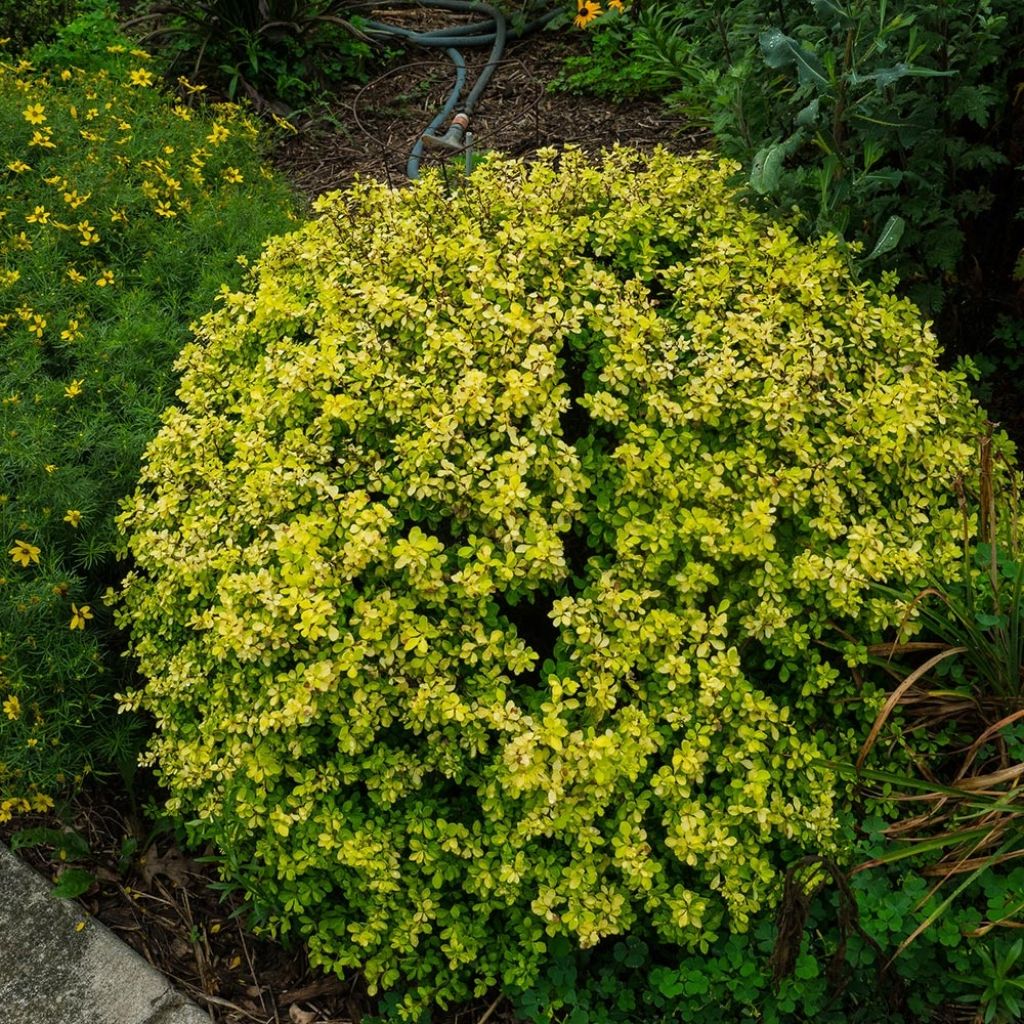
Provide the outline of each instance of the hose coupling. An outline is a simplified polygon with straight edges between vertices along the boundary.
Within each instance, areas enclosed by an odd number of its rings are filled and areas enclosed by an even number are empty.
[[[453,118],[445,135],[441,136],[424,133],[422,137],[423,142],[426,147],[458,151],[463,148],[465,135],[469,125],[469,117],[464,113],[458,113]]]

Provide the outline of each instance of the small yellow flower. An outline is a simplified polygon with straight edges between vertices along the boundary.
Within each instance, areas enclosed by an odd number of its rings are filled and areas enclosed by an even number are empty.
[[[82,284],[86,279],[85,275],[81,274],[73,267],[69,267],[66,272],[69,279],[75,284]]]
[[[214,145],[218,145],[230,137],[230,130],[218,122],[215,122],[210,134],[207,137],[207,141]]]
[[[141,68],[139,69],[134,69],[129,72],[129,81],[130,85],[140,87],[147,87],[152,85],[155,79],[152,73],[148,69]]]
[[[26,745],[28,748],[32,748],[38,745],[38,739],[35,737],[31,737],[26,741]]]
[[[244,179],[242,172],[237,167],[228,167],[223,173],[224,179],[230,183],[241,183]]]
[[[179,76],[177,80],[178,84],[191,95],[197,93],[204,91],[207,87],[204,85],[194,85],[187,80],[184,76]]]
[[[82,393],[82,389],[83,379],[73,379],[71,383],[65,388],[65,398],[73,399]],[[72,525],[77,525],[77,520],[76,522]]]
[[[76,209],[87,201],[91,196],[91,192],[84,195],[79,194],[76,189],[70,191],[64,192],[63,199],[72,209]]]
[[[67,81],[71,79],[72,75],[71,71],[67,69],[63,69],[60,74],[61,81]]]
[[[3,701],[2,708],[7,718],[12,721],[18,719],[21,713],[21,708],[19,699],[16,695],[12,695]]]
[[[79,244],[86,247],[100,241],[100,236],[87,220],[80,222],[76,225],[82,237]]]
[[[44,106],[39,103],[35,103],[28,106],[23,112],[23,117],[29,124],[41,124],[46,121],[45,110]]]
[[[620,13],[624,13],[624,7],[623,0],[608,0],[608,6],[609,10],[614,10]]]
[[[31,166],[21,160],[17,160],[6,164],[7,168],[15,173],[24,173],[31,170]]]
[[[39,560],[40,548],[28,542],[20,540],[16,540],[13,547],[9,551],[13,561],[19,564],[23,567],[27,567],[33,563],[38,564]]]
[[[81,519],[81,510],[68,510],[63,518],[63,521],[68,523],[73,527],[77,528]]]
[[[34,131],[33,135],[28,144],[30,146],[37,146],[43,148],[55,149],[56,145],[51,141],[52,131],[49,127],[45,127]]]
[[[156,202],[155,211],[159,216],[166,218],[172,218],[177,216],[177,212],[171,207],[169,203],[163,200]]]
[[[66,329],[62,330],[60,337],[65,341],[72,342],[78,339],[81,335],[79,328],[79,321],[74,318],[70,318]]]
[[[78,629],[84,630],[86,622],[94,617],[89,605],[82,605],[80,608],[73,603],[71,605],[72,615],[69,627],[72,630]]]
[[[106,47],[106,51],[109,53],[115,54],[126,53],[126,48],[120,44],[110,45],[111,46]]]
[[[32,214],[25,215],[27,223],[34,223],[45,224],[49,222],[50,218],[49,212],[41,205],[35,206]]]
[[[49,475],[56,471],[58,467],[54,464],[44,464],[44,469]]]
[[[33,314],[32,320],[28,325],[29,332],[35,334],[37,338],[42,338],[45,329],[47,325],[46,319],[42,316],[38,314]]]
[[[578,13],[574,21],[575,26],[579,28],[584,28],[594,20],[601,14],[601,5],[594,0],[577,0],[577,5]]]
[[[106,287],[114,284],[115,279],[113,271],[108,269],[103,271],[95,283],[99,287]]]

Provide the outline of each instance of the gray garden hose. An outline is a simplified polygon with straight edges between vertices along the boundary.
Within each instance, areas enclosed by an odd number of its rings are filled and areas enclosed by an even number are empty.
[[[442,48],[455,65],[456,75],[455,83],[442,108],[416,142],[408,158],[406,172],[410,179],[418,177],[420,163],[425,146],[455,152],[463,150],[470,115],[497,66],[508,38],[519,38],[546,25],[561,12],[561,8],[553,9],[517,31],[508,31],[504,14],[483,0],[390,0],[389,6],[413,6],[486,15],[485,19],[471,24],[420,32],[370,19],[360,27],[366,35],[383,39],[396,37],[411,44],[428,48]],[[489,46],[491,50],[488,60],[444,135],[436,134],[458,105],[466,79],[466,67],[461,48]]]

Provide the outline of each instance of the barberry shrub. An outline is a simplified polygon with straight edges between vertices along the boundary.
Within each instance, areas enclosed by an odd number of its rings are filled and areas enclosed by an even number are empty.
[[[135,563],[119,610],[146,682],[124,701],[154,715],[158,731],[146,754],[195,839],[214,842],[271,932],[303,936],[316,963],[337,971],[361,964],[372,987],[406,990],[407,1006],[532,982],[552,939],[587,947],[633,929],[700,951],[725,929],[740,930],[779,893],[781,866],[798,851],[836,851],[845,790],[819,759],[855,749],[877,704],[846,666],[861,654],[842,634],[871,638],[900,615],[870,583],[920,577],[958,555],[954,478],[971,463],[983,419],[960,374],[937,370],[935,341],[913,306],[876,284],[855,282],[834,238],[807,245],[739,203],[726,182],[736,167],[708,157],[615,151],[596,167],[572,151],[531,164],[489,159],[454,197],[432,176],[399,193],[367,182],[321,200],[316,220],[269,245],[247,284],[206,317],[181,358],[182,384],[121,519]]]
[[[63,35],[56,45],[69,59],[13,57],[0,48],[0,552],[5,563],[0,570],[0,821],[19,811],[44,808],[55,794],[89,771],[130,770],[138,756],[138,719],[114,715],[113,693],[126,685],[122,640],[102,602],[102,593],[123,575],[114,558],[118,502],[135,487],[142,450],[159,428],[160,413],[175,391],[173,363],[189,335],[188,324],[208,308],[221,285],[242,279],[238,257],[254,256],[268,233],[292,227],[293,196],[280,178],[261,165],[262,146],[255,124],[239,107],[189,107],[163,92],[149,56],[118,36],[112,22],[91,36]]]

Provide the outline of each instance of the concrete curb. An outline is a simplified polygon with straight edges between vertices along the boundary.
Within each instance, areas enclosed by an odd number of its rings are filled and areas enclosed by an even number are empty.
[[[0,1018],[6,1024],[209,1024],[211,1018],[174,989],[165,978],[103,925],[90,918],[76,903],[53,897],[50,885],[0,844]]]

